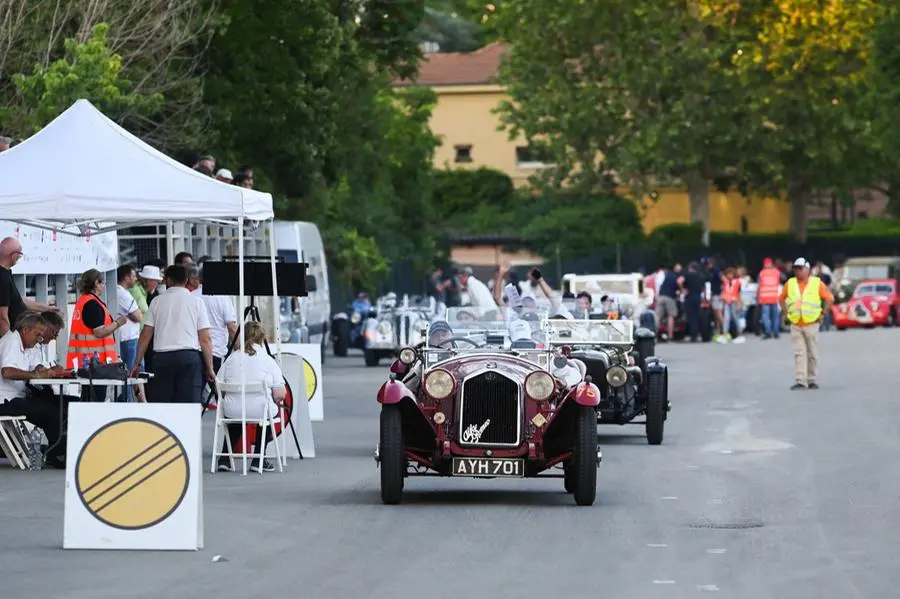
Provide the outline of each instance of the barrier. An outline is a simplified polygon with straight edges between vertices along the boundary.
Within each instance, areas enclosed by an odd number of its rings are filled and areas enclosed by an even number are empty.
[[[315,457],[315,447],[310,415],[310,402],[306,400],[306,388],[304,372],[306,363],[302,357],[296,354],[282,352],[281,369],[296,399],[291,416],[294,431],[297,436],[304,459]],[[299,459],[299,455],[291,431],[287,430],[283,434],[287,435],[284,440],[284,454],[288,457]],[[267,456],[272,458],[276,455],[271,443],[267,449]]]
[[[69,408],[63,549],[155,550],[195,550],[203,548],[203,509],[200,406],[196,404],[101,403],[73,403]]]
[[[324,400],[321,352],[321,344],[281,344],[281,350],[283,354],[293,354],[301,357],[304,362],[304,373],[306,396],[309,402],[309,413],[312,421],[324,421],[324,413],[323,398]],[[301,393],[297,392],[298,398]]]

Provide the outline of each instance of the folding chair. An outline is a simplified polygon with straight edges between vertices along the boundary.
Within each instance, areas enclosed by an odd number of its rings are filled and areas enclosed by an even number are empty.
[[[263,473],[263,463],[266,458],[263,443],[267,426],[270,430],[275,449],[279,472],[283,472],[283,468],[286,460],[283,456],[281,443],[276,435],[275,425],[283,422],[283,410],[276,416],[270,413],[272,402],[268,401],[262,419],[232,418],[225,418],[222,398],[223,394],[233,394],[237,397],[241,395],[242,387],[245,394],[256,393],[270,394],[270,390],[264,382],[249,382],[243,385],[225,383],[216,379],[216,397],[219,408],[216,412],[216,421],[214,431],[211,467],[211,472],[216,472],[219,457],[229,457],[232,470],[236,469],[234,463],[234,456],[242,456],[243,462],[242,472],[245,477],[248,473],[247,458],[259,458],[259,474]],[[246,451],[237,454],[232,446],[228,425],[242,423],[242,432],[241,439]],[[258,426],[257,452],[251,453],[247,438],[248,425]],[[220,451],[220,442],[219,433],[224,429],[227,452]],[[246,406],[242,404],[242,414],[246,414]]]
[[[27,444],[21,429],[21,425],[25,420],[25,416],[0,416],[0,448],[13,466],[15,466],[23,470],[29,469],[31,462]]]

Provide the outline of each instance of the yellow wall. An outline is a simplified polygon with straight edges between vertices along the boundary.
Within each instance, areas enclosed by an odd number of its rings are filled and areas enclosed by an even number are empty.
[[[516,162],[516,147],[525,145],[524,141],[509,141],[507,131],[499,130],[500,120],[492,111],[506,98],[502,86],[493,85],[434,87],[439,99],[430,122],[433,132],[441,138],[442,144],[435,152],[435,166],[439,168],[476,168],[484,166],[500,170],[509,175],[517,187],[525,186],[536,170],[518,168]],[[789,226],[789,207],[787,202],[774,199],[746,199],[736,193],[726,194],[711,189],[709,196],[710,228],[714,231],[740,231],[741,215],[748,219],[748,231],[754,233],[786,231]],[[658,190],[659,197],[655,202],[648,197],[642,202],[643,228],[648,232],[663,224],[690,221],[689,200],[686,190]],[[472,163],[455,163],[456,145],[471,145]]]
[[[737,193],[724,194],[711,188],[709,195],[710,230],[723,232],[728,231],[741,232],[741,216],[747,217],[748,233],[763,233],[782,232],[788,229],[790,216],[788,202],[772,198],[759,198],[747,199]],[[656,201],[646,197],[640,204],[639,208],[645,232],[649,232],[662,225],[673,223],[687,223],[690,218],[690,206],[687,192],[675,189],[658,190],[658,197]]]

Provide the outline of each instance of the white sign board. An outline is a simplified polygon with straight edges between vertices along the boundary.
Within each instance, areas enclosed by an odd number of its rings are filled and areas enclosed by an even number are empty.
[[[67,233],[19,224],[11,221],[0,221],[0,238],[11,237],[18,238],[22,245],[24,255],[16,265],[15,274],[79,274],[91,268],[104,272],[115,270],[118,265],[118,240],[116,232],[82,236],[78,237]],[[111,223],[101,223],[106,226]]]
[[[309,402],[309,413],[312,421],[324,421],[324,401],[322,363],[321,356],[321,344],[309,344],[281,344],[281,351],[285,354],[294,354],[300,356],[304,362],[304,373],[306,392],[306,396]],[[297,393],[298,397],[303,394]]]
[[[203,523],[201,461],[201,408],[198,404],[102,403],[72,403],[69,408],[63,549],[156,550],[195,550],[203,548]]]
[[[297,450],[298,442],[304,459],[315,457],[315,449],[313,433],[310,416],[310,403],[307,399],[304,372],[306,363],[302,357],[293,353],[281,353],[281,370],[288,382],[293,393],[294,403],[290,421],[293,426],[285,429],[279,436],[278,441],[282,443],[282,453],[287,457],[297,459],[301,457]],[[272,442],[267,445],[267,456],[275,458],[275,449]],[[297,437],[295,443],[294,433]]]

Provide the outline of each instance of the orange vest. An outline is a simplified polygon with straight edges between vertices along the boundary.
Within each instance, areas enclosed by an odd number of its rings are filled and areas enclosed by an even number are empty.
[[[739,300],[740,296],[740,279],[726,280],[723,281],[722,293],[721,296],[723,301],[726,303],[733,303]]]
[[[773,267],[765,267],[760,273],[758,279],[758,304],[777,304],[779,301],[779,289],[781,278],[781,274],[779,270]]]
[[[78,368],[84,367],[86,362],[96,353],[101,364],[107,363],[107,359],[114,362],[118,360],[114,335],[109,335],[103,338],[98,338],[93,334],[93,330],[82,321],[82,312],[86,304],[90,301],[97,301],[104,311],[104,325],[112,324],[113,319],[105,304],[93,294],[82,294],[75,305],[69,334],[68,351],[66,361],[66,368],[74,369],[74,360],[78,359]]]

